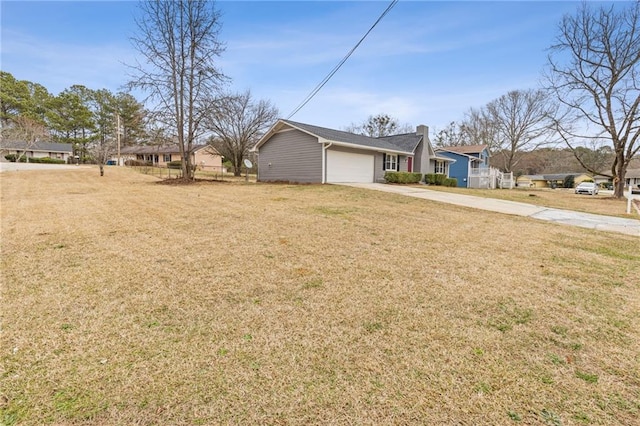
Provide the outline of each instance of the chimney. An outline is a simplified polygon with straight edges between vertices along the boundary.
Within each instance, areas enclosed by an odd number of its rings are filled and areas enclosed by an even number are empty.
[[[430,139],[428,137],[429,127],[424,125],[419,125],[418,124],[416,133],[419,135],[423,135],[424,139],[426,140]]]

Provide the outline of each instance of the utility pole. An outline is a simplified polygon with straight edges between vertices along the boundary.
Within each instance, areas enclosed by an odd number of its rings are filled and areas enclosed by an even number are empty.
[[[121,167],[121,160],[120,147],[121,143],[120,134],[120,116],[118,112],[117,115],[117,165]]]

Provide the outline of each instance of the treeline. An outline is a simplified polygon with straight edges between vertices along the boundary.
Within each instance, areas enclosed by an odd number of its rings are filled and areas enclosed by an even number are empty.
[[[528,151],[517,151],[514,156],[516,161],[513,170],[514,175],[518,176],[523,175],[528,175],[562,173],[592,173],[583,166],[576,156],[579,156],[583,161],[592,165],[593,169],[600,170],[604,173],[609,172],[610,164],[615,160],[615,154],[610,146],[603,146],[595,149],[584,147],[576,147],[575,152],[568,148],[548,147],[535,149]],[[507,157],[499,152],[491,157],[491,166],[501,169],[505,169],[504,159]]]
[[[122,147],[138,143],[149,138],[149,133],[146,124],[147,113],[143,105],[130,94],[121,92],[114,93],[106,89],[93,90],[82,85],[74,85],[55,95],[39,83],[16,79],[11,73],[0,71],[0,119],[3,139],[21,141],[29,146],[38,141],[48,141],[73,144],[75,154],[83,162],[92,161],[91,146],[103,146],[113,142],[119,136]]]

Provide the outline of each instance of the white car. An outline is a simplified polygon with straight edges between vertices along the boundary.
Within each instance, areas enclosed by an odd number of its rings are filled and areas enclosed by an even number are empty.
[[[594,195],[598,194],[598,185],[593,182],[582,182],[575,187],[575,193],[578,194],[585,194]]]

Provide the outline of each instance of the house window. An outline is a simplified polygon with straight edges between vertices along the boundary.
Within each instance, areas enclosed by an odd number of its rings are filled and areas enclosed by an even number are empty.
[[[438,174],[445,174],[445,162],[443,161],[436,160],[435,165],[435,173]]]
[[[390,154],[386,154],[385,163],[385,170],[388,171],[396,171],[398,163],[397,162],[398,160],[397,155]]]
[[[171,154],[164,154],[163,157],[163,161],[166,163],[173,161],[171,159]]]

